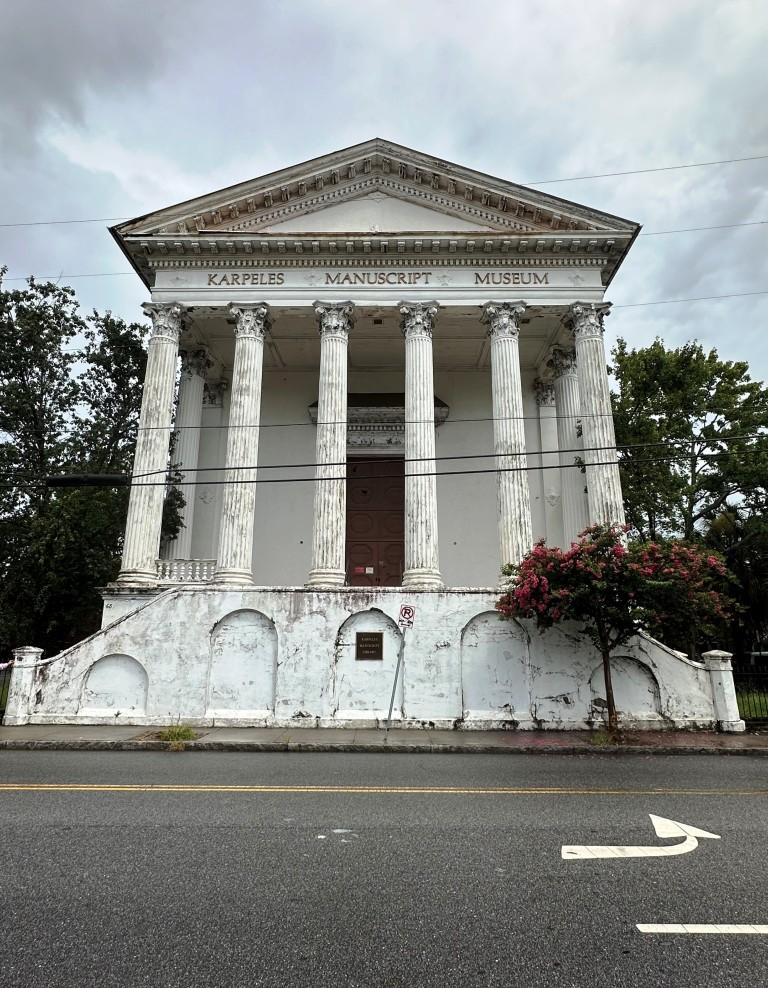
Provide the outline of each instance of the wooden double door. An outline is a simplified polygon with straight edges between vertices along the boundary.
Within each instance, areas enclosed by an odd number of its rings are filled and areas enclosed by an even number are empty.
[[[349,458],[347,473],[347,518],[346,535],[347,557],[347,584],[353,587],[401,586],[404,566],[404,458],[378,458]]]

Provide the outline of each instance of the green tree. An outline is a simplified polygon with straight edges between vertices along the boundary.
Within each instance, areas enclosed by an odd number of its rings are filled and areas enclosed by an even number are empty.
[[[707,352],[695,341],[676,349],[667,349],[658,338],[650,347],[630,350],[622,339],[613,350],[613,372],[619,389],[613,396],[617,443],[628,448],[621,451],[620,462],[627,520],[640,537],[680,536],[687,540],[702,536],[712,520],[735,502],[765,503],[768,469],[768,392],[761,383],[750,379],[747,363],[721,360],[715,350]]]
[[[734,596],[739,605],[734,611],[730,625],[730,650],[734,652],[738,661],[745,659],[749,652],[768,650],[768,522],[762,513],[750,514],[748,510],[734,508],[723,512],[713,520],[706,535],[706,542],[722,555],[735,580]]]
[[[108,313],[82,318],[73,289],[32,280],[22,289],[0,292],[0,577],[0,655],[18,644],[38,644],[51,655],[99,628],[102,601],[96,589],[113,580],[118,572],[128,493],[127,488],[47,488],[43,482],[47,475],[61,473],[130,473],[134,449],[146,360],[144,345],[147,327],[138,323],[127,324]],[[171,531],[178,528],[178,516],[172,511],[168,520]]]
[[[718,556],[679,542],[662,543],[637,541],[623,545],[624,530],[613,526],[593,526],[581,534],[579,541],[566,550],[547,546],[542,539],[516,567],[507,567],[510,583],[495,605],[503,617],[533,619],[541,632],[564,620],[583,623],[583,633],[591,640],[602,660],[609,730],[617,732],[618,720],[611,675],[611,655],[630,640],[641,629],[652,633],[669,622],[671,611],[681,630],[695,625],[703,635],[713,633],[717,622],[727,618],[729,601],[718,589],[727,571]]]

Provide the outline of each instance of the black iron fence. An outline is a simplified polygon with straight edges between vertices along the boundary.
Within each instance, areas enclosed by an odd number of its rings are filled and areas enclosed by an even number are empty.
[[[5,711],[10,684],[12,669],[12,664],[0,663],[0,720],[1,722]]]
[[[768,669],[755,670],[747,668],[734,670],[734,683],[741,717],[750,725],[768,725]]]

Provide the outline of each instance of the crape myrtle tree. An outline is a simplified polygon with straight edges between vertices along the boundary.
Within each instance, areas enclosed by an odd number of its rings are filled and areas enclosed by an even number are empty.
[[[533,619],[541,633],[562,621],[578,622],[602,659],[609,730],[614,734],[619,728],[611,674],[611,656],[642,629],[652,634],[672,620],[680,629],[695,624],[703,637],[714,632],[715,623],[728,617],[728,600],[718,589],[727,571],[719,556],[679,542],[636,541],[624,544],[625,529],[612,526],[591,526],[565,551],[539,541],[518,565],[505,568],[511,580],[495,605],[502,616],[511,619]]]
[[[29,280],[22,289],[4,290],[0,268],[0,656],[19,645],[36,644],[52,655],[99,628],[101,601],[96,589],[114,579],[118,573],[128,489],[103,487],[52,489],[43,484],[46,476],[64,473],[130,473],[137,428],[146,358],[144,346],[147,327],[138,323],[126,323],[108,313],[82,317],[72,288]],[[171,511],[170,531],[178,530],[178,515]]]

